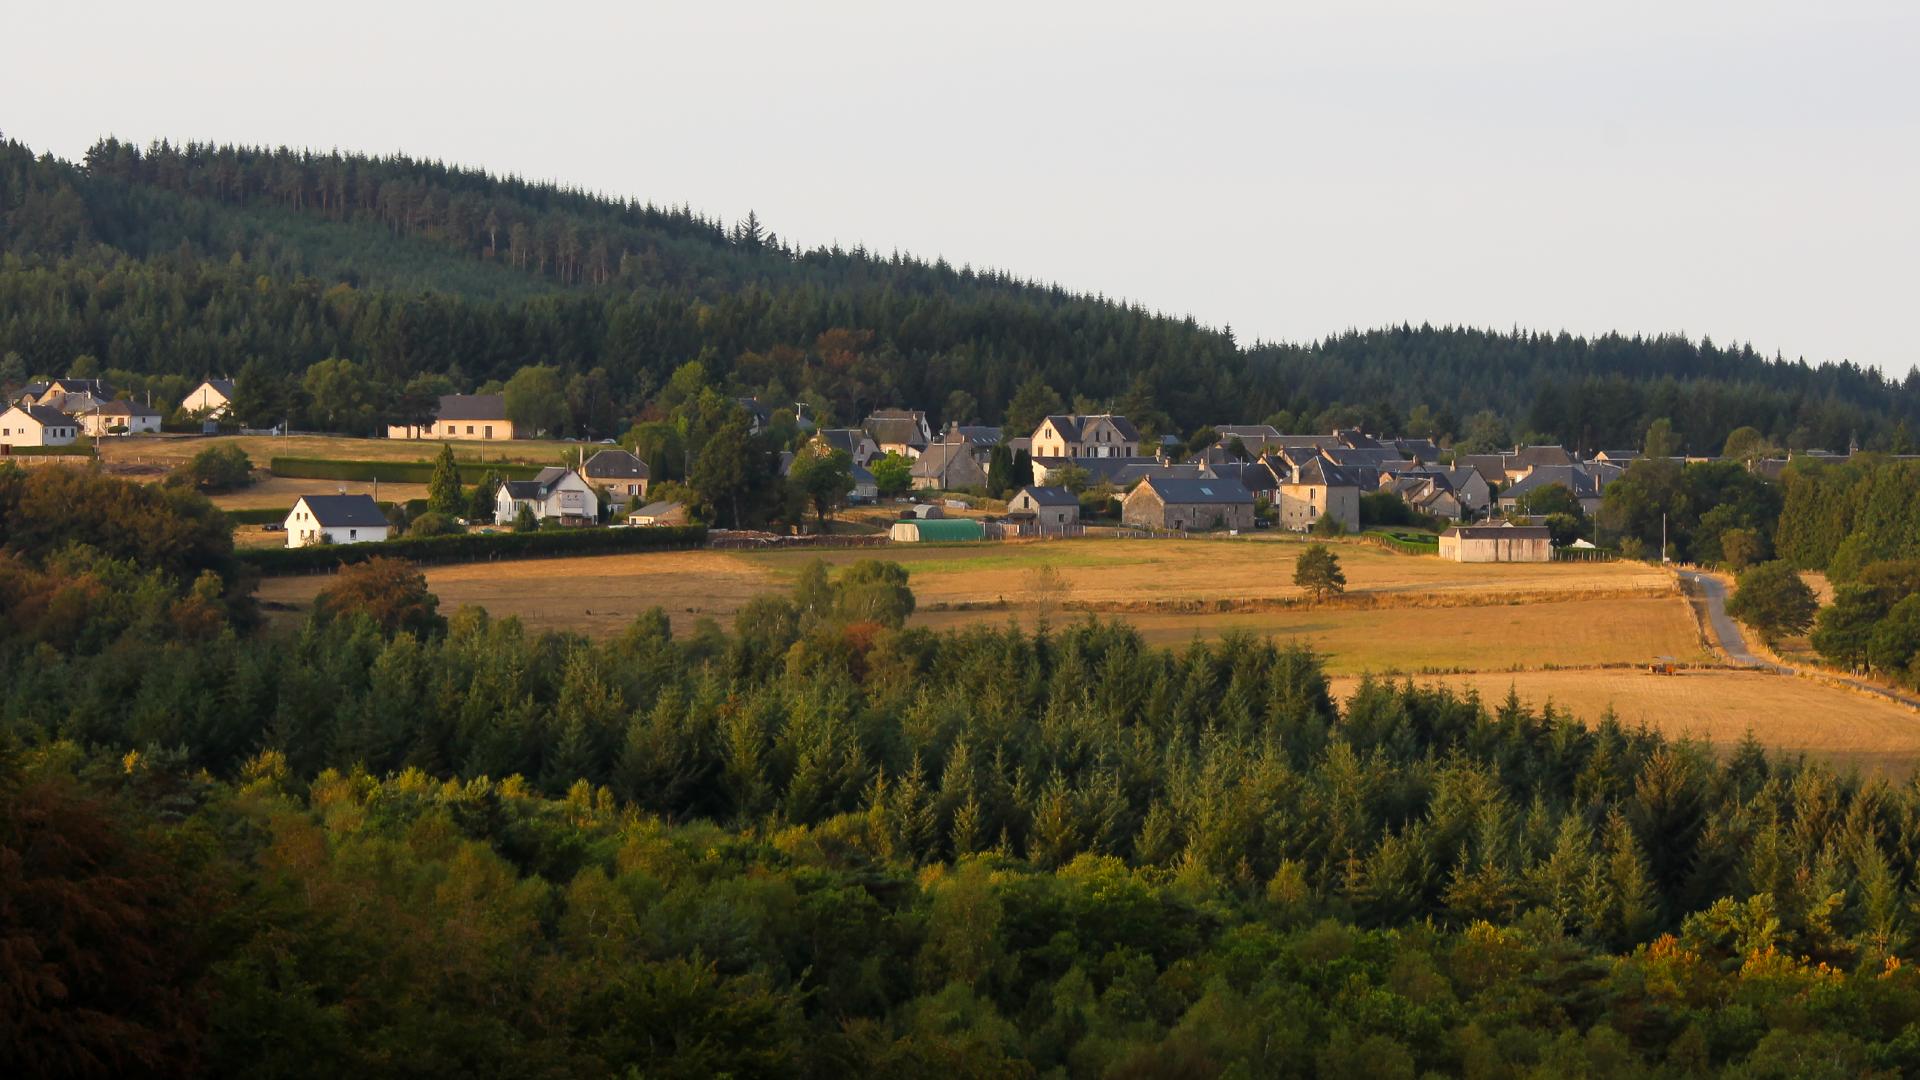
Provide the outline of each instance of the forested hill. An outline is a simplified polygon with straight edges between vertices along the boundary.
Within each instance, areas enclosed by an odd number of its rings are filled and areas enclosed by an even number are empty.
[[[141,147],[106,139],[74,165],[0,141],[0,346],[30,374],[60,373],[84,354],[107,370],[188,377],[241,370],[250,360],[290,376],[327,357],[355,359],[395,389],[417,374],[440,373],[469,388],[539,362],[582,373],[601,367],[625,405],[638,409],[676,367],[694,358],[737,391],[811,400],[831,418],[853,422],[875,405],[906,404],[993,421],[1034,374],[1067,404],[1121,407],[1160,431],[1275,417],[1300,428],[1344,422],[1463,435],[1482,409],[1480,433],[1537,434],[1592,446],[1635,443],[1651,418],[1672,416],[1695,450],[1712,448],[1732,427],[1751,424],[1784,444],[1896,443],[1920,407],[1920,389],[1847,364],[1811,367],[1685,340],[1559,337],[1424,327],[1355,333],[1311,345],[1238,347],[1229,331],[1004,274],[852,249],[795,247],[753,218],[731,225],[695,213],[419,160],[188,144]]]

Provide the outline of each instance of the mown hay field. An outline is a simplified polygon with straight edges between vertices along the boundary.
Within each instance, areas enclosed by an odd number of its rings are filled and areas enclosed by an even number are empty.
[[[1351,592],[1347,601],[1331,606],[1307,606],[1290,580],[1298,543],[1080,541],[962,547],[891,547],[879,553],[907,565],[920,608],[914,624],[938,629],[1013,622],[1030,627],[1044,615],[1056,623],[1090,616],[1128,620],[1153,644],[1177,644],[1234,631],[1306,641],[1325,654],[1335,672],[1509,669],[1558,665],[1638,663],[1658,654],[1705,660],[1686,609],[1658,572],[1623,564],[1577,564],[1513,567],[1521,584],[1503,581],[1486,568],[1393,554],[1359,544],[1340,545]],[[445,611],[473,603],[498,616],[516,615],[531,627],[611,635],[648,607],[662,606],[683,630],[703,616],[726,621],[756,593],[788,588],[801,567],[821,552],[698,552],[650,553],[432,567],[425,572]],[[265,581],[261,597],[297,613],[325,583],[325,577],[292,577]],[[1048,565],[1068,584],[1063,593],[1038,591],[1034,571]],[[838,565],[875,553],[843,550],[823,553]],[[1201,610],[1224,601],[1244,606],[1238,610]]]
[[[110,469],[116,466],[172,468],[206,448],[226,444],[238,444],[259,469],[265,469],[270,459],[277,456],[359,461],[428,461],[439,453],[440,441],[319,436],[221,436],[145,435],[102,440],[102,457]],[[584,444],[541,440],[505,440],[497,441],[452,441],[456,457],[463,461],[557,464],[577,453]],[[589,455],[598,447],[585,446]]]
[[[1688,669],[1668,677],[1633,669],[1566,670],[1414,676],[1415,684],[1476,690],[1490,707],[1496,707],[1511,690],[1535,706],[1550,702],[1584,722],[1597,722],[1609,708],[1627,726],[1645,725],[1672,737],[1691,736],[1712,743],[1721,753],[1729,750],[1750,731],[1768,748],[1859,769],[1864,773],[1905,780],[1920,763],[1920,713],[1886,699],[1812,679],[1745,669]],[[1333,680],[1336,697],[1345,702],[1360,681],[1350,676]]]

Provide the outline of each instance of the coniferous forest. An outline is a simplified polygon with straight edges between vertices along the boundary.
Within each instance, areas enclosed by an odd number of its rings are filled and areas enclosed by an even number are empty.
[[[1268,421],[1300,431],[1346,424],[1423,436],[1551,440],[1582,449],[1633,446],[1655,419],[1674,418],[1682,448],[1711,453],[1737,428],[1750,425],[1779,446],[1907,450],[1920,405],[1920,383],[1844,362],[1813,365],[1704,341],[1407,326],[1358,331],[1307,344],[1237,343],[1231,332],[989,269],[856,249],[798,247],[752,216],[729,225],[684,207],[662,207],[421,160],[192,144],[138,147],[108,138],[72,164],[0,141],[0,380],[66,372],[78,360],[131,386],[223,373],[295,381],[319,362],[346,359],[393,403],[411,380],[427,375],[468,391],[535,364],[605,380],[627,414],[637,415],[678,366],[696,360],[736,392],[809,402],[827,419],[853,424],[877,405],[922,407],[939,419],[996,421],[1028,382],[1067,403],[1120,410],[1158,433],[1188,433],[1205,424]]]
[[[1920,1068],[1920,977],[1913,965],[1920,792],[1740,747],[1726,757],[1646,732],[1399,684],[1367,683],[1343,712],[1310,652],[1245,637],[1156,651],[1124,625],[1091,622],[940,634],[902,627],[914,604],[908,573],[885,561],[813,569],[751,605],[732,634],[650,613],[602,643],[439,607],[416,569],[381,559],[341,572],[301,625],[265,628],[220,516],[196,493],[59,468],[0,468],[0,980],[0,1061],[11,1075],[927,1076],[1531,1076],[1900,1076]]]
[[[82,469],[0,467],[0,1072],[10,1076],[1114,1076],[1920,1076],[1920,790],[1742,746],[1721,751],[1618,724],[1376,680],[1339,707],[1311,651],[1245,636],[1158,650],[1124,624],[1086,620],[941,633],[909,627],[914,581],[898,563],[816,564],[724,628],[648,612],[605,641],[442,608],[413,566],[377,557],[336,574],[301,620],[269,620],[224,516],[191,486],[140,485]],[[1342,424],[1483,443],[1541,439],[1587,448],[1636,447],[1656,424],[1670,452],[1734,443],[1909,450],[1920,388],[1847,363],[1810,365],[1701,341],[1398,326],[1301,344],[1241,343],[1228,331],[993,271],[870,251],[800,248],[753,217],[738,222],[407,158],[104,141],[75,164],[0,141],[0,384],[73,371],[165,396],[213,373],[243,373],[240,408],[344,431],[407,414],[422,393],[494,386],[533,366],[596,389],[590,424],[742,393],[810,403],[825,422],[896,404],[987,422],[1038,403],[1110,405],[1160,432],[1263,419],[1296,431]],[[1794,463],[1776,485],[1733,463],[1683,465],[1663,453],[1610,487],[1602,515],[1610,533],[1716,562],[1737,548],[1828,571],[1840,591],[1814,633],[1823,656],[1920,680],[1920,572],[1908,462]],[[353,385],[347,412],[307,388]]]

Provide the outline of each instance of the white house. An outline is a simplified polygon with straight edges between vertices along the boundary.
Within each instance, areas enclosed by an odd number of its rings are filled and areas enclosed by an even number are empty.
[[[513,524],[522,506],[529,508],[537,520],[557,519],[566,524],[590,524],[597,521],[599,508],[598,496],[590,484],[575,471],[559,466],[543,468],[533,481],[504,481],[496,495],[495,524],[503,525]]]
[[[58,446],[72,444],[78,433],[77,421],[54,408],[37,405],[14,405],[0,416],[0,445],[19,447]]]
[[[235,393],[234,380],[208,378],[197,387],[182,401],[182,411],[193,413],[212,419],[224,417],[229,410]]]
[[[95,436],[152,433],[161,430],[162,417],[158,411],[142,403],[122,400],[102,403],[77,417],[82,428],[87,434]]]
[[[383,541],[389,538],[390,526],[384,514],[369,494],[335,494],[331,495],[304,495],[297,501],[284,523],[288,547],[300,547],[319,543],[346,544]]]

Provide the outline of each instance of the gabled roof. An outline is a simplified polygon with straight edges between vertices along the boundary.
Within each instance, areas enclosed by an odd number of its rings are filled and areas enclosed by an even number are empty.
[[[1338,443],[1350,449],[1379,449],[1382,444],[1375,438],[1357,429],[1342,429],[1334,431],[1334,436]]]
[[[1551,538],[1550,528],[1543,526],[1522,526],[1509,523],[1494,525],[1451,526],[1443,532],[1443,536],[1451,535],[1466,539],[1496,539],[1501,538],[1524,539],[1536,539]]]
[[[851,456],[855,455],[861,442],[872,437],[865,429],[855,428],[850,429],[842,428],[826,429],[822,428],[816,433],[816,437],[828,448],[845,452]]]
[[[917,410],[881,409],[869,414],[862,427],[879,443],[924,447],[928,442],[925,413]]]
[[[232,379],[220,378],[206,378],[202,383],[195,387],[196,390],[203,386],[211,388],[230,400],[235,392],[235,384]]]
[[[562,466],[551,466],[543,468],[533,480],[509,480],[504,482],[502,487],[514,500],[544,500],[561,481],[571,474],[571,470]]]
[[[647,464],[635,455],[625,450],[602,450],[587,461],[582,471],[587,479],[649,479],[650,473]]]
[[[1438,460],[1441,450],[1431,439],[1418,439],[1401,438],[1393,440],[1394,447],[1404,456],[1417,458],[1426,463],[1431,463]]]
[[[940,441],[948,443],[965,443],[975,447],[992,447],[1002,442],[1003,432],[1001,427],[978,425],[959,425],[955,424],[950,426],[942,433]]]
[[[1579,498],[1594,498],[1600,494],[1600,483],[1590,474],[1577,466],[1539,466],[1500,494],[1502,500],[1518,498],[1538,489],[1557,484],[1566,488]]]
[[[1138,442],[1140,438],[1139,432],[1126,417],[1114,414],[1054,414],[1046,417],[1067,442],[1084,442],[1086,428],[1094,422],[1104,420],[1109,421],[1124,441]]]
[[[1222,443],[1230,437],[1238,437],[1244,440],[1249,439],[1272,440],[1280,438],[1281,434],[1276,428],[1266,424],[1221,424],[1212,426]]]
[[[1157,476],[1147,476],[1142,481],[1142,485],[1149,488],[1167,505],[1252,504],[1254,497],[1238,480],[1211,478],[1192,479]]]
[[[505,421],[507,417],[502,394],[441,395],[436,419],[460,421]]]
[[[318,494],[301,496],[299,503],[304,503],[317,524],[325,528],[358,527],[384,527],[390,525],[384,514],[371,496],[366,494]]]
[[[671,501],[655,501],[630,512],[629,517],[661,517],[684,509],[681,503]]]
[[[102,400],[109,400],[117,396],[114,388],[103,379],[95,378],[54,378],[46,382],[30,384],[26,389],[37,396],[52,389],[71,394],[90,394]]]
[[[963,459],[977,471],[978,466],[974,459],[971,446],[967,444],[942,442],[927,446],[910,467],[910,475],[917,478],[943,478],[954,463]]]
[[[1506,483],[1506,468],[1510,455],[1502,454],[1469,454],[1456,456],[1456,463],[1461,466],[1472,468],[1476,471],[1491,485]]]
[[[1360,479],[1351,469],[1338,465],[1318,455],[1301,462],[1294,471],[1294,478],[1281,477],[1282,483],[1317,485],[1332,487],[1351,487],[1358,488],[1362,486]]]
[[[1059,487],[1028,485],[1020,489],[1019,494],[1027,496],[1034,504],[1041,506],[1078,506],[1079,499],[1072,491]]]
[[[1277,486],[1277,477],[1262,459],[1248,462],[1233,462],[1209,463],[1208,471],[1218,478],[1235,480],[1251,491],[1262,491],[1271,490]]]
[[[97,413],[102,416],[159,416],[160,412],[143,403],[125,400],[117,400],[101,404],[97,409]]]
[[[48,406],[36,405],[22,405],[14,407],[29,416],[33,420],[43,426],[71,426],[75,423],[69,416],[57,409]]]
[[[1508,466],[1515,469],[1549,466],[1564,466],[1574,464],[1573,458],[1565,448],[1557,445],[1528,445],[1517,447]]]
[[[856,488],[864,486],[877,486],[877,482],[870,470],[858,464],[851,465],[850,473]]]

